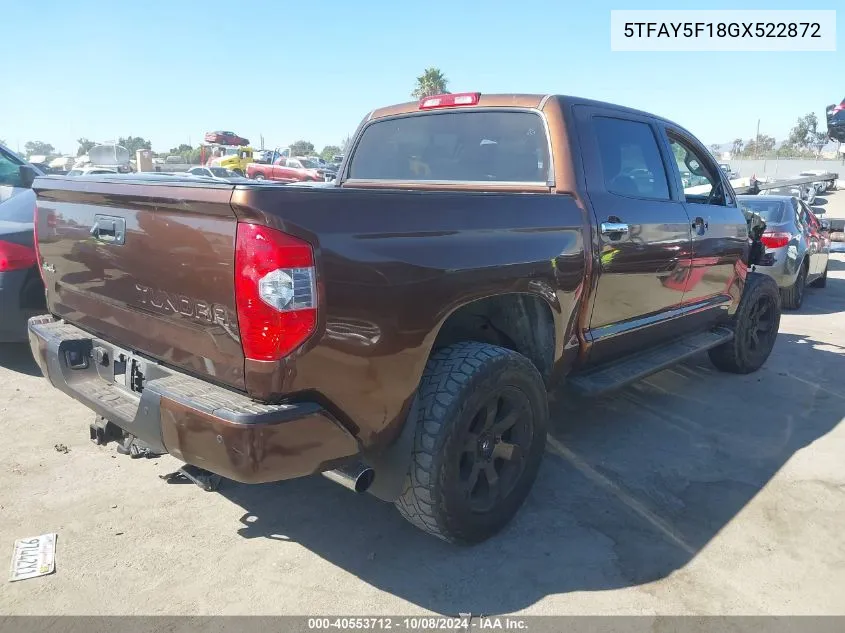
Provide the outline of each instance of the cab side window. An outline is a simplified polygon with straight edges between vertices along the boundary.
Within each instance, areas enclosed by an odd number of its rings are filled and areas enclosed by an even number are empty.
[[[674,159],[680,172],[685,198],[687,203],[701,204],[726,205],[726,195],[718,166],[714,171],[712,163],[699,151],[686,142],[669,134],[669,140]]]
[[[628,197],[663,200],[670,200],[668,181],[665,168],[654,133],[650,125],[642,122],[601,116],[595,116],[592,121],[598,142],[605,187],[608,192]]]

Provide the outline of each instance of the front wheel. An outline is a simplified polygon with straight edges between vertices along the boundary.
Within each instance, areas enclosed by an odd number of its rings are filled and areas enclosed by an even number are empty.
[[[758,370],[765,362],[773,349],[778,333],[781,313],[779,290],[774,280],[768,276],[757,273],[749,273],[747,279],[741,302],[733,321],[734,338],[726,343],[709,350],[709,357],[714,366],[721,371],[740,374],[746,374]]]
[[[265,179],[265,177],[263,174],[259,173],[258,173],[254,175],[254,179],[257,181],[261,181]]]
[[[448,542],[466,544],[480,542],[495,534],[511,520],[526,498],[536,477],[545,445],[548,407],[544,383],[535,366],[525,356],[501,347],[473,342],[461,342],[436,351],[430,357],[419,386],[420,406],[412,460],[402,494],[396,502],[397,508],[406,519],[423,530]]]

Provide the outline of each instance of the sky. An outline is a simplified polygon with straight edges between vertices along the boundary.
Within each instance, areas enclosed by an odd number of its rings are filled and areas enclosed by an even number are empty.
[[[814,111],[823,126],[825,106],[845,98],[845,51],[842,0],[807,2],[775,0],[707,0],[698,7],[724,9],[836,9],[839,4],[837,52],[694,52],[676,53],[610,52],[610,9],[678,9],[678,1],[537,1],[423,0],[412,2],[377,0],[267,0],[255,3],[209,0],[144,0],[132,2],[45,0],[35,3],[5,1],[0,8],[0,31],[5,64],[0,65],[0,137],[16,150],[30,140],[49,142],[62,152],[75,154],[79,136],[101,142],[123,136],[148,137],[157,152],[185,143],[198,144],[207,130],[230,130],[249,138],[257,148],[262,134],[266,147],[284,146],[303,138],[318,147],[340,144],[372,108],[409,100],[417,77],[429,66],[439,67],[449,80],[449,91],[560,93],[608,101],[657,113],[686,127],[707,144],[753,138],[759,118],[761,132],[783,140],[798,117]]]

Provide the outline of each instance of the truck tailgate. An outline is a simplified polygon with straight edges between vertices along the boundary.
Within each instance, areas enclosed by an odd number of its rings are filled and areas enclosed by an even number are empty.
[[[42,178],[34,186],[38,197],[37,234],[49,312],[124,348],[237,389],[244,389],[244,357],[238,334],[234,282],[234,264],[237,221],[230,204],[233,186],[225,184],[192,183],[186,180],[152,184],[126,179]]]

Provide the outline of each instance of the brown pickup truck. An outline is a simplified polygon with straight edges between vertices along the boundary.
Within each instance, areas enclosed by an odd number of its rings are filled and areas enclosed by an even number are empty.
[[[546,438],[548,390],[561,381],[580,394],[599,395],[706,350],[719,370],[748,373],[763,365],[775,343],[780,317],[779,291],[770,278],[753,272],[760,234],[737,205],[733,190],[707,149],[684,128],[657,116],[605,103],[554,95],[484,95],[463,92],[375,110],[362,121],[335,182],[308,186],[212,183],[157,175],[37,179],[36,243],[50,314],[30,320],[29,333],[33,355],[52,384],[96,412],[90,431],[94,441],[119,440],[124,451],[140,454],[169,453],[186,463],[186,474],[207,485],[213,474],[242,482],[268,482],[322,473],[350,488],[393,502],[407,519],[433,535],[459,544],[480,541],[499,531],[519,509],[536,477]],[[692,172],[711,185],[685,194],[680,171]]]

